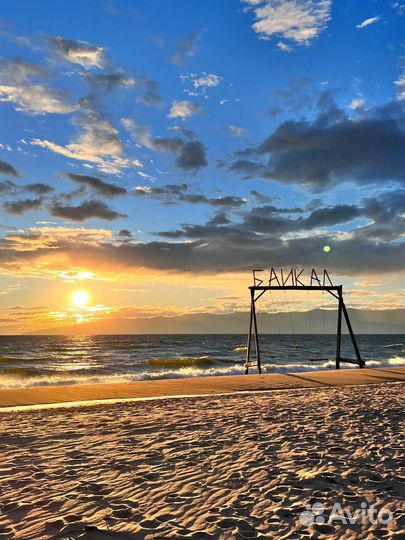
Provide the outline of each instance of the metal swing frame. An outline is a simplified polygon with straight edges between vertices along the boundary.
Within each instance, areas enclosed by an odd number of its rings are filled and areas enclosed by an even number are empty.
[[[272,278],[270,273],[270,280],[268,285],[262,285],[263,281],[255,276],[255,272],[260,272],[263,270],[253,270],[254,286],[249,286],[251,301],[249,327],[245,365],[245,374],[249,374],[249,367],[257,366],[258,371],[261,375],[261,359],[258,329],[256,311],[256,303],[267,291],[288,290],[313,291],[326,291],[338,301],[338,313],[336,343],[336,354],[335,363],[336,369],[340,369],[340,363],[348,363],[358,365],[359,368],[365,368],[365,363],[361,356],[355,337],[346,306],[343,297],[343,285],[333,286],[326,269],[324,271],[324,283],[320,285],[320,281],[315,273],[316,279],[319,285],[312,285],[313,278],[311,273],[311,285],[303,285],[297,278],[297,274],[295,274],[295,285],[287,285],[288,277],[285,281],[281,270],[282,281],[281,285],[277,277]],[[342,358],[341,353],[342,321],[342,314],[344,318],[349,332],[356,357],[356,359]],[[252,333],[254,334],[255,342],[255,360],[252,360]],[[325,285],[325,274],[330,284],[331,285]],[[277,285],[271,284],[276,279]],[[276,275],[272,268],[272,272]]]

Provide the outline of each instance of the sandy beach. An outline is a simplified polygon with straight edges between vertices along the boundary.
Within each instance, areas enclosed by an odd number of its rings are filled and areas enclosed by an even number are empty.
[[[376,370],[374,384],[370,384],[371,369],[309,374],[317,381],[309,386],[264,392],[148,400],[113,404],[101,402],[90,407],[81,407],[76,404],[66,407],[2,411],[0,449],[1,453],[0,538],[32,540],[52,539],[119,540],[270,538],[275,539],[397,539],[405,537],[405,471],[403,459],[403,421],[404,387],[402,382],[386,381],[384,377],[403,377],[403,370]],[[393,521],[389,524],[371,522],[347,524],[341,522],[302,524],[300,514],[315,503],[323,504],[326,517],[335,503],[352,510],[365,505],[393,512]],[[338,386],[328,386],[337,376],[358,378]],[[232,377],[243,385],[243,377]]]

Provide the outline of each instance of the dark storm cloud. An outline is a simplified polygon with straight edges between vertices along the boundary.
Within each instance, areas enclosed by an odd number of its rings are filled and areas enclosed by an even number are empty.
[[[139,100],[142,103],[146,106],[151,107],[157,107],[162,104],[162,99],[159,92],[159,88],[157,82],[149,79],[145,77],[138,76],[136,80],[136,85],[142,87],[143,92]]]
[[[84,73],[82,76],[84,80],[88,83],[94,92],[99,92],[104,94],[113,92],[120,88],[130,88],[134,85],[133,79],[120,72],[115,71],[108,73]]]
[[[198,49],[198,42],[201,36],[197,35],[191,35],[181,42],[178,46],[175,53],[170,57],[170,61],[174,64],[182,66],[190,59],[195,55]]]
[[[263,204],[268,203],[277,198],[275,197],[269,196],[260,192],[256,190],[252,190],[250,193],[252,197],[254,197],[257,202]]]
[[[206,157],[206,149],[204,145],[200,141],[186,142],[182,147],[180,153],[175,162],[177,167],[185,171],[196,171],[200,169],[205,168],[208,164]]]
[[[118,232],[118,236],[121,238],[131,238],[133,236],[131,231],[130,231],[127,229],[123,229]]]
[[[80,239],[54,239],[49,246],[38,243],[38,238],[34,239],[32,250],[20,251],[19,236],[26,247],[27,239],[22,233],[14,235],[0,243],[0,259],[5,267],[36,261],[48,255],[63,254],[67,261],[79,261],[88,268],[107,269],[117,272],[146,268],[171,271],[191,272],[198,274],[213,272],[245,271],[249,273],[254,266],[266,268],[276,265],[281,267],[300,266],[308,268],[327,266],[333,278],[333,273],[348,275],[363,275],[371,272],[380,273],[402,270],[404,262],[404,245],[399,243],[381,243],[367,242],[353,238],[337,241],[328,235],[286,240],[274,239],[270,242],[265,242],[262,237],[251,238],[249,242],[241,241],[240,235],[226,235],[209,242],[198,240],[183,242],[158,241],[149,243],[107,242],[97,243]],[[325,244],[332,245],[332,252],[326,256],[322,249]]]
[[[6,181],[0,182],[0,194],[9,194],[18,192],[18,187],[14,182],[7,180]]]
[[[320,191],[334,186],[346,181],[352,181],[362,185],[379,184],[381,180],[402,181],[405,169],[405,153],[403,152],[405,137],[403,122],[404,105],[399,102],[393,102],[381,107],[376,107],[355,118],[351,118],[336,108],[330,94],[324,94],[321,98],[318,117],[313,121],[304,120],[283,122],[267,139],[255,147],[250,147],[236,153],[227,165],[230,170],[250,177],[255,176],[288,184],[296,183],[312,191]]]
[[[122,196],[127,194],[127,190],[123,187],[117,186],[114,184],[108,183],[96,177],[85,175],[69,173],[64,174],[72,181],[89,187],[96,192],[106,197]]]
[[[19,177],[20,176],[16,169],[13,166],[6,162],[0,160],[0,173],[6,175],[15,177]]]
[[[355,275],[402,271],[404,266],[404,246],[401,240],[403,232],[404,190],[391,190],[363,199],[357,211],[348,205],[315,210],[304,218],[292,219],[271,206],[257,207],[243,213],[240,221],[232,222],[224,212],[218,212],[203,225],[183,225],[179,230],[158,232],[167,240],[144,243],[128,243],[129,231],[123,230],[114,239],[104,238],[99,240],[80,231],[77,237],[64,236],[54,237],[45,232],[41,241],[41,230],[15,231],[9,236],[0,240],[0,259],[5,267],[13,268],[24,262],[36,261],[50,254],[63,254],[67,261],[80,261],[89,268],[108,269],[116,272],[132,270],[140,267],[161,270],[199,273],[249,271],[254,267],[286,266],[319,267],[327,266],[332,274]],[[353,218],[355,213],[369,222],[344,234],[329,232],[308,233],[309,227]],[[324,244],[333,248],[327,256],[323,251]],[[27,249],[31,240],[33,248]]]
[[[386,192],[382,192],[375,197],[369,197],[362,200],[362,211],[364,216],[373,221],[367,225],[355,229],[352,234],[359,240],[363,238],[377,242],[389,242],[397,240],[403,236],[405,208],[405,189],[399,189]]]
[[[79,206],[66,206],[56,203],[50,208],[50,212],[53,216],[73,221],[82,222],[91,219],[100,219],[110,221],[120,218],[128,217],[124,214],[121,214],[113,210],[107,205],[104,202],[95,200],[83,201]]]
[[[39,183],[35,183],[29,184],[23,187],[29,192],[34,193],[38,195],[46,195],[54,191],[54,188],[49,185],[44,183],[38,182]]]
[[[47,184],[41,182],[24,185],[18,185],[13,182],[9,181],[0,182],[0,195],[19,195],[29,193],[33,193],[39,196],[46,196],[55,189]]]
[[[150,131],[147,127],[140,125],[129,119],[125,119],[123,122],[125,129],[130,132],[132,137],[137,144],[140,144],[151,150],[176,155],[175,165],[184,171],[194,173],[208,165],[207,158],[207,150],[205,146],[201,141],[195,140],[190,140],[190,138],[195,138],[195,134],[191,130],[176,129],[177,132],[185,137],[176,136],[172,137],[153,137]]]
[[[161,231],[156,234],[165,238],[176,239],[182,238],[190,240],[198,239],[205,241],[221,238],[239,238],[239,241],[255,242],[259,240],[266,242],[279,241],[281,235],[288,235],[293,238],[295,234],[304,237],[304,232],[316,229],[320,229],[350,222],[357,218],[362,218],[369,222],[351,231],[351,238],[362,239],[367,242],[388,241],[399,239],[403,231],[404,193],[401,189],[389,192],[384,192],[372,199],[364,199],[359,206],[351,205],[338,205],[331,207],[314,210],[306,217],[291,218],[291,214],[301,214],[305,212],[300,208],[278,208],[270,205],[253,208],[242,213],[242,221],[232,222],[228,219],[223,222],[216,222],[209,220],[205,225],[197,225],[183,224],[181,228],[173,231]],[[334,235],[330,231],[321,235]]]
[[[362,209],[353,205],[337,205],[331,208],[323,208],[313,211],[308,218],[303,221],[302,226],[303,228],[310,229],[320,227],[326,227],[348,222],[362,215],[363,215]]]
[[[132,89],[141,94],[139,100],[140,102],[149,107],[157,107],[163,102],[159,92],[159,88],[157,82],[137,73],[131,75],[127,75],[119,70],[113,70],[105,73],[85,73],[81,76],[87,82],[94,93],[106,94],[111,93],[121,88],[126,89]]]
[[[153,188],[138,186],[135,190],[135,195],[140,196],[153,198],[162,200],[164,204],[178,204],[182,203],[197,204],[205,204],[214,207],[219,207],[238,208],[246,204],[246,200],[242,198],[234,196],[226,196],[214,198],[199,194],[188,193],[189,186],[183,182],[182,184],[169,184],[159,188]]]
[[[41,198],[35,199],[27,199],[8,202],[5,202],[3,206],[6,211],[11,214],[17,215],[21,215],[28,211],[32,210],[37,209],[41,206],[43,202]]]

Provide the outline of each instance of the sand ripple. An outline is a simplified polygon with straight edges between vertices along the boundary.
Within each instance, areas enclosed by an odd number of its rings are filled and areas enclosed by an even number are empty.
[[[405,474],[403,440],[403,386],[398,383],[372,386],[297,390],[260,394],[174,399],[78,408],[57,409],[1,414],[0,443],[0,539],[147,540],[169,539],[220,540],[265,538],[336,540],[405,539]],[[394,521],[388,525],[368,523],[342,524],[338,522],[303,525],[298,518],[306,506],[321,502],[328,510],[338,501],[344,508],[359,509],[361,502],[394,512]]]

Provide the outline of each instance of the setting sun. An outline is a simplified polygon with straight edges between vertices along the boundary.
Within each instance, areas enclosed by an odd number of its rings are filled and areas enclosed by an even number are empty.
[[[83,308],[88,304],[90,300],[90,296],[88,292],[83,290],[78,290],[73,293],[71,297],[72,302],[75,306],[79,308]]]

